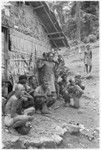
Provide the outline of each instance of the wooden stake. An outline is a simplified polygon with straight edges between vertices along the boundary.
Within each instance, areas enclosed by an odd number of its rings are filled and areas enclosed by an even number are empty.
[[[81,51],[80,44],[81,40],[80,29],[80,2],[78,0],[76,3],[76,11],[77,25],[77,34],[78,44],[79,54]]]

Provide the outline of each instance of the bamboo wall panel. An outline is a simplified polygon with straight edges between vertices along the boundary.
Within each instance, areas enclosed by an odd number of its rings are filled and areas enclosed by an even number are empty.
[[[5,17],[5,13],[4,15],[3,13],[2,22],[5,22],[5,18],[6,18],[6,22],[10,25],[10,35],[11,47],[11,51],[7,52],[9,53],[8,70],[8,76],[12,75],[15,81],[17,79],[19,75],[24,74],[28,72],[30,73],[29,71],[30,69],[31,73],[33,72],[36,61],[35,58],[42,57],[42,53],[44,52],[48,52],[51,50],[51,46],[49,42],[49,40],[41,24],[40,23],[38,16],[37,17],[36,12],[33,11],[33,7],[31,6],[27,6],[23,4],[22,6],[18,6],[14,1],[9,9],[10,15],[9,17]],[[32,60],[30,66],[26,65],[26,62],[28,65],[31,54],[32,54]],[[36,57],[35,54],[35,50],[36,52]]]

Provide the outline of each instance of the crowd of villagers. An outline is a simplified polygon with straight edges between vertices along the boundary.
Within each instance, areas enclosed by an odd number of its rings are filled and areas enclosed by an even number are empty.
[[[67,80],[70,74],[70,70],[65,66],[65,63],[63,57],[59,54],[56,56],[57,53],[54,51],[55,52],[43,53],[43,58],[37,60],[37,70],[38,74],[37,78],[34,74],[29,76],[25,75],[21,75],[20,74],[18,83],[14,84],[10,81],[2,81],[2,114],[4,118],[4,122],[6,130],[9,132],[14,131],[19,133],[20,134],[24,135],[28,134],[31,128],[31,122],[33,119],[35,113],[40,114],[51,114],[52,110],[52,108],[58,100],[62,99],[64,102],[64,106],[78,108],[80,107],[79,102],[85,88],[83,84],[82,83],[81,75],[77,74],[72,78],[69,78],[69,80]]]

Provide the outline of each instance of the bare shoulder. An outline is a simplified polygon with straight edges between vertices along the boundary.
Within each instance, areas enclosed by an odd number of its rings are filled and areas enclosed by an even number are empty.
[[[14,95],[12,95],[9,100],[10,101],[12,102],[17,101],[17,97]]]
[[[35,92],[38,92],[41,88],[41,86],[38,86],[35,90]]]

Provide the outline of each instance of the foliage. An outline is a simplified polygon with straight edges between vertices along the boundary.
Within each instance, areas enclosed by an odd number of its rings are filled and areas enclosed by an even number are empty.
[[[63,30],[66,35],[72,40],[76,38],[77,25],[75,21],[73,19],[69,19],[67,23],[64,25]]]
[[[81,9],[85,11],[87,13],[88,13],[95,15],[99,15],[97,13],[97,9],[99,9],[99,2],[97,1],[85,1],[81,3]]]
[[[49,6],[51,9],[55,14],[65,34],[68,38],[72,39],[76,39],[77,31],[77,27],[76,10],[76,6],[77,2],[75,1],[56,1],[54,2],[49,2]],[[97,1],[84,1],[80,2],[80,19],[81,29],[80,27],[81,35],[81,40],[83,41],[85,37],[87,37],[92,34],[98,39],[99,37],[99,6],[99,2]]]
[[[83,41],[85,43],[92,43],[96,42],[97,38],[97,36],[93,34],[88,35],[90,36],[84,38]]]

